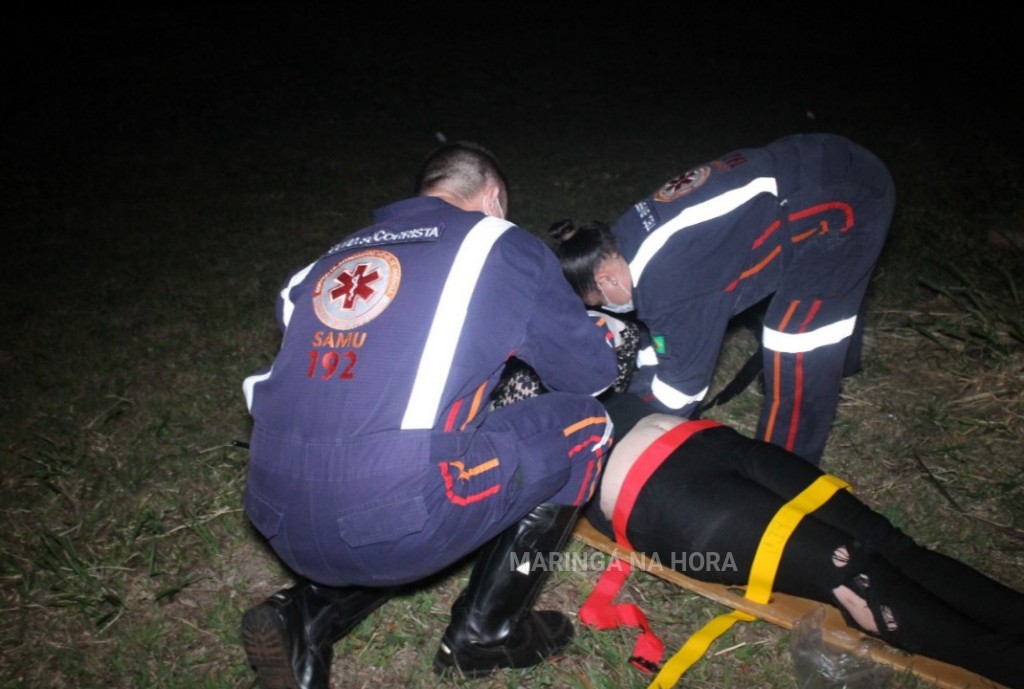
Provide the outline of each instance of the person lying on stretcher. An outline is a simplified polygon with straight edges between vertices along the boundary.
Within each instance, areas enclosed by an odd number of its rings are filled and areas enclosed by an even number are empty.
[[[617,528],[622,529],[630,547],[699,580],[730,585],[746,585],[762,533],[779,509],[825,473],[815,465],[778,446],[750,438],[725,425],[657,413],[639,398],[621,391],[602,398],[615,426],[615,441],[597,491],[584,511],[596,529],[615,541]],[[822,506],[801,520],[786,543],[774,582],[774,590],[836,606],[849,625],[880,638],[895,647],[964,668],[1009,687],[1024,688],[1024,595],[959,561],[921,546],[847,490],[839,490]],[[496,404],[508,403],[518,395],[542,392],[527,367],[516,371],[496,399]],[[646,478],[630,470],[651,444],[671,442],[664,460]],[[625,485],[637,494],[631,511],[614,524],[617,499]],[[728,567],[685,568],[693,553],[700,553],[704,562],[729,563]],[[629,327],[617,326],[616,341],[626,350],[634,343]],[[680,441],[686,423],[694,432]],[[620,380],[613,390],[625,390]]]

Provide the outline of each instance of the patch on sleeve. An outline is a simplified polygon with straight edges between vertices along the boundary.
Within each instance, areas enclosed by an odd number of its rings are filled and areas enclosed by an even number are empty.
[[[716,170],[723,173],[731,170],[746,164],[748,161],[744,154],[740,151],[735,151],[717,160],[712,163]]]
[[[688,171],[669,180],[658,189],[653,196],[654,200],[660,202],[669,202],[686,195],[700,187],[706,182],[711,173],[711,167],[704,165]]]
[[[339,330],[349,330],[362,326],[379,316],[392,302],[398,290],[401,279],[401,266],[396,256],[389,252],[381,250],[367,250],[347,256],[335,264],[317,280],[312,296],[314,311],[322,323],[331,328]]]
[[[667,350],[666,345],[665,337],[662,335],[652,335],[652,339],[653,345],[655,352],[659,355],[665,355]]]

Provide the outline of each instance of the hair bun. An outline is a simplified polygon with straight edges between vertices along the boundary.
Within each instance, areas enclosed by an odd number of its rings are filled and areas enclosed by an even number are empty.
[[[551,238],[557,242],[561,242],[571,238],[576,231],[576,228],[571,219],[566,218],[555,222],[550,225],[548,229],[548,233]]]

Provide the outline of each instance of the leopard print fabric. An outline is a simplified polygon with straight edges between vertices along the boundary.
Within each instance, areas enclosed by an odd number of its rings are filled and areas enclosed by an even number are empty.
[[[501,380],[492,394],[491,401],[495,409],[541,394],[546,391],[539,377],[531,367],[517,359],[509,361]],[[640,338],[639,328],[635,323],[627,322],[620,335],[621,342],[616,348],[618,375],[610,389],[616,392],[626,391],[634,371]]]
[[[515,365],[514,370],[505,374],[492,394],[492,402],[495,409],[500,408],[521,400],[537,396],[546,391],[534,370],[525,364]],[[510,361],[510,366],[514,365]]]
[[[617,377],[611,388],[616,392],[624,392],[628,387],[635,370],[640,340],[640,330],[636,323],[625,321],[625,327],[620,334],[621,343],[616,347],[616,352],[618,371]]]

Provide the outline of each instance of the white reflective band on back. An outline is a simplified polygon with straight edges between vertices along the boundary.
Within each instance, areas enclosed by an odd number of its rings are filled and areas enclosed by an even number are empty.
[[[252,408],[252,401],[255,384],[267,379],[271,376],[272,368],[271,369],[262,374],[253,375],[244,379],[243,384],[243,392],[245,397],[247,408],[251,414]]]
[[[639,351],[637,355],[637,363],[640,367],[657,365],[658,361],[656,352],[653,347],[648,346]]]
[[[762,177],[750,181],[745,186],[731,190],[699,204],[688,207],[653,231],[642,243],[636,255],[629,265],[634,286],[639,284],[643,272],[647,264],[675,233],[688,227],[725,215],[761,193],[768,193],[778,196],[777,185],[774,178]]]
[[[704,398],[708,391],[707,387],[695,395],[688,395],[670,386],[662,381],[655,375],[652,381],[651,390],[655,397],[663,404],[671,409],[676,410],[680,409],[691,403],[699,401]]]
[[[855,316],[822,327],[806,333],[784,333],[765,327],[763,331],[762,343],[765,348],[772,351],[784,353],[795,353],[808,352],[823,346],[837,343],[851,336],[856,322]]]
[[[290,297],[290,290],[303,281],[315,265],[314,261],[301,270],[292,275],[285,287],[280,290],[279,297],[282,301],[282,320],[284,327],[288,327],[295,308],[294,303]],[[252,412],[252,403],[255,385],[269,378],[272,368],[264,373],[250,376],[244,379],[242,387],[248,411]]]
[[[282,314],[282,319],[285,327],[287,327],[294,311],[294,304],[290,298],[290,290],[304,280],[315,264],[315,262],[310,264],[303,269],[293,275],[287,284],[280,292],[280,297],[283,303]]]
[[[467,313],[469,304],[484,264],[494,243],[513,225],[509,222],[495,217],[487,217],[470,230],[458,251],[448,274],[421,357],[412,391],[401,426],[402,429],[429,429],[433,427],[438,409]]]

